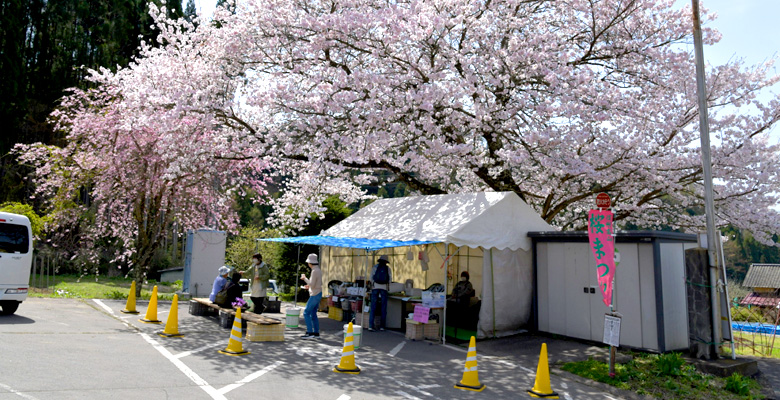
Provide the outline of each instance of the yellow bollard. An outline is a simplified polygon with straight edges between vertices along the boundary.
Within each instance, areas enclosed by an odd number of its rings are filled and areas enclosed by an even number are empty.
[[[534,387],[530,390],[527,391],[531,397],[551,399],[557,399],[559,398],[557,393],[552,391],[550,381],[547,351],[546,343],[543,343],[541,349],[536,375]]]
[[[460,382],[456,383],[454,387],[458,389],[475,391],[479,392],[485,389],[486,385],[480,384],[478,376],[478,369],[476,355],[477,357],[475,339],[473,335],[470,340],[463,376]]]
[[[345,335],[344,345],[340,362],[337,366],[334,367],[333,372],[352,374],[359,374],[361,370],[355,363],[353,336],[353,325],[351,321],[348,325],[347,331]]]
[[[136,314],[140,313],[136,309],[136,282],[132,281],[129,295],[127,300],[125,309],[119,311],[123,313],[132,314]]]
[[[243,350],[242,339],[242,330],[241,309],[237,308],[227,348],[223,350],[217,351],[222,354],[234,356],[238,356],[250,354],[250,352]]]
[[[163,332],[158,333],[159,336],[164,337],[181,337],[184,335],[179,333],[178,328],[178,295],[174,294],[173,300],[170,312]]]
[[[157,319],[157,286],[154,286],[150,301],[147,310],[145,318],[138,320],[145,323],[161,324],[163,322]]]

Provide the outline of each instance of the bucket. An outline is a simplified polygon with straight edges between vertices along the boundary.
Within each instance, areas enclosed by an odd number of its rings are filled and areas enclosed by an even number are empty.
[[[362,327],[358,325],[353,325],[353,344],[355,349],[359,349],[361,344],[362,332]],[[346,335],[348,328],[348,324],[343,327],[344,336],[346,339]]]
[[[291,328],[298,328],[299,321],[301,308],[293,307],[286,310],[286,327]]]

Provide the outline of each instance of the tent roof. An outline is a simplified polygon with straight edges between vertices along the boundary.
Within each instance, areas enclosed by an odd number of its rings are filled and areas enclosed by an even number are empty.
[[[371,251],[378,250],[385,248],[399,247],[415,245],[428,244],[434,242],[411,240],[413,241],[406,241],[359,238],[322,236],[319,235],[315,236],[308,236],[284,238],[257,239],[263,241],[294,243],[338,247],[364,249]]]
[[[374,202],[324,232],[325,236],[389,240],[406,242],[417,241],[432,243],[442,242],[462,246],[518,250],[522,249],[528,251],[531,247],[531,240],[526,236],[529,231],[555,230],[513,192],[480,192],[443,195],[436,195],[381,199]]]

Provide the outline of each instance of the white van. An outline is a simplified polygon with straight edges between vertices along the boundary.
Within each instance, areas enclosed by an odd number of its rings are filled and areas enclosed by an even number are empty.
[[[33,242],[30,221],[26,216],[10,213],[0,212],[0,305],[2,309],[1,315],[10,315],[16,311],[20,303],[27,299],[33,254]]]

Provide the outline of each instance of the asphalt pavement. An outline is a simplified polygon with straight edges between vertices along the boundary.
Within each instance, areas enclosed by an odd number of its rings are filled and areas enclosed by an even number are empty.
[[[0,317],[0,399],[240,399],[260,396],[265,399],[488,399],[492,400],[527,398],[526,390],[533,387],[537,367],[539,342],[487,341],[477,343],[479,380],[487,386],[483,392],[462,391],[453,387],[462,377],[467,354],[463,348],[424,341],[410,341],[398,332],[364,332],[360,349],[355,351],[356,363],[361,369],[359,376],[331,372],[342,356],[343,344],[342,322],[328,319],[326,314],[320,313],[322,340],[303,340],[298,337],[305,331],[301,317],[299,329],[286,329],[284,342],[243,342],[243,348],[251,353],[240,358],[217,353],[227,347],[231,329],[220,328],[217,317],[192,316],[188,312],[188,302],[180,302],[178,310],[178,328],[185,336],[181,338],[164,338],[157,335],[165,326],[139,322],[146,312],[147,302],[138,302],[139,315],[121,314],[125,301],[30,298],[21,305],[16,315]],[[576,400],[624,398],[620,393],[589,385],[557,371],[551,377],[552,388],[564,399]],[[551,364],[567,351],[554,343],[550,345]],[[158,318],[166,323],[171,303],[158,304]],[[276,314],[283,322],[284,314]]]

